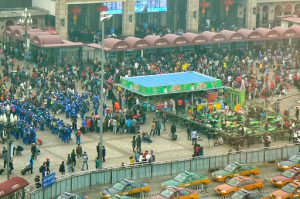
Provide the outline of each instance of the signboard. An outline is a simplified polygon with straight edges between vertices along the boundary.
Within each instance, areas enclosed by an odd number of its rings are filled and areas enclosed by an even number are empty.
[[[217,80],[213,82],[192,83],[188,84],[176,85],[163,86],[153,87],[145,87],[135,83],[129,81],[125,79],[121,79],[121,85],[125,88],[132,90],[132,91],[144,96],[149,96],[165,94],[180,93],[184,92],[199,91],[203,91],[208,90],[217,89],[222,87],[222,83],[221,80]]]
[[[43,186],[44,188],[49,186],[55,183],[56,181],[56,177],[54,172],[51,173],[43,178]]]
[[[148,12],[166,12],[167,10],[167,0],[136,0],[135,8],[135,12],[137,13]],[[108,3],[103,3],[108,9],[107,13],[110,14],[122,14],[123,12],[123,2],[106,2]]]
[[[217,100],[218,94],[218,92],[211,92],[207,94],[207,97],[208,103],[211,103]]]

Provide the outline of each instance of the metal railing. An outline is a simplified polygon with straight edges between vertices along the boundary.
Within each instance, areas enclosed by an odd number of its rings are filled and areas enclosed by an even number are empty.
[[[93,170],[85,172],[67,175],[60,179],[54,184],[48,187],[35,190],[31,186],[31,191],[29,194],[29,199],[51,199],[56,197],[65,192],[74,192],[85,189],[89,189],[94,187],[112,184],[118,181],[126,178],[131,179],[139,179],[152,178],[166,176],[171,176],[186,171],[198,172],[209,171],[225,167],[229,163],[235,162],[252,164],[259,163],[264,163],[283,160],[287,159],[291,156],[299,153],[299,145],[285,145],[285,146],[265,148],[256,149],[231,153],[221,154],[213,156],[207,156],[196,158],[164,162],[159,162],[151,164],[144,164],[128,167],[110,168],[98,170]]]

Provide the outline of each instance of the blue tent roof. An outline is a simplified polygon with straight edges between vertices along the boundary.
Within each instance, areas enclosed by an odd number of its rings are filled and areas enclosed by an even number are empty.
[[[218,80],[218,79],[205,75],[196,72],[192,72],[188,71],[190,72],[185,72],[173,73],[165,74],[153,75],[143,76],[131,77],[125,78],[126,80],[140,85],[146,87],[158,87],[163,86],[180,85],[185,84],[196,83],[213,82]]]

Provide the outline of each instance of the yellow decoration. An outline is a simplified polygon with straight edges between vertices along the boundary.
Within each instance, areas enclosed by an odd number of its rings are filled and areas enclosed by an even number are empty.
[[[203,110],[203,105],[197,105],[197,111]]]

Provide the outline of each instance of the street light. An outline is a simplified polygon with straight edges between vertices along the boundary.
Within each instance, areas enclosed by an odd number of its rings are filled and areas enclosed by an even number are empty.
[[[99,21],[102,27],[101,26],[102,33],[102,37],[101,42],[102,40],[101,47],[101,59],[102,57],[101,66],[101,72],[100,70],[101,76],[100,95],[100,106],[99,110],[100,114],[100,130],[99,145],[100,143],[98,154],[99,152],[99,156],[100,168],[102,168],[102,155],[103,137],[103,120],[104,122],[103,111],[104,100],[103,93],[104,75],[104,62],[105,58],[104,47],[105,25],[105,21],[109,20],[112,16],[112,15],[107,14],[107,8],[104,8],[102,12],[100,12],[100,14]]]
[[[5,131],[5,134],[7,138],[7,180],[11,179],[10,178],[10,164],[12,151],[11,150],[13,141],[11,138],[11,132],[12,130],[15,126],[18,119],[16,114],[14,117],[13,113],[10,113],[11,108],[10,107],[8,104],[5,108],[6,110],[6,114],[4,114],[0,115],[0,124],[3,128],[3,131]]]
[[[29,28],[31,28],[33,24],[33,21],[31,17],[31,13],[25,7],[25,11],[21,13],[23,14],[19,20],[18,25],[20,25],[24,31],[25,42],[24,47],[24,53],[25,63],[28,56],[30,44],[30,40],[28,32]],[[27,97],[28,99],[29,95],[29,88],[27,88],[27,93],[26,91]],[[27,65],[26,63],[26,68],[28,68]]]

